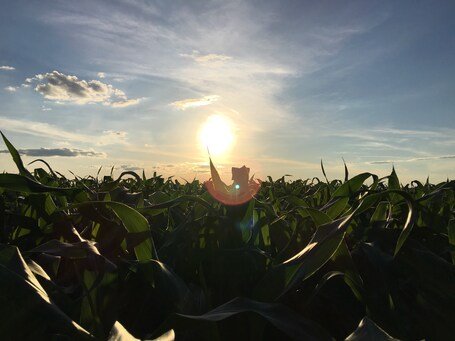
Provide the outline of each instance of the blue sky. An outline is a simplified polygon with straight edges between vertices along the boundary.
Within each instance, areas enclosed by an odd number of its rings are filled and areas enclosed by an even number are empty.
[[[81,176],[95,174],[100,166],[106,175],[114,165],[117,171],[134,170],[192,179],[209,177],[207,151],[200,141],[204,125],[214,117],[222,117],[231,130],[234,142],[226,152],[212,156],[227,180],[231,166],[247,165],[257,177],[291,175],[294,179],[321,176],[319,163],[322,158],[329,178],[342,178],[344,157],[351,174],[368,171],[383,176],[389,174],[394,164],[401,181],[421,180],[442,181],[455,176],[455,3],[450,1],[40,1],[18,1],[1,3],[0,19],[0,129],[21,152],[26,162],[42,157],[64,175],[70,170]],[[16,171],[8,154],[0,152],[1,170]]]

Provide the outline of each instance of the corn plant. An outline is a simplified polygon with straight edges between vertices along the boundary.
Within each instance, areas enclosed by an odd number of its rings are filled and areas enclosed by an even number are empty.
[[[304,180],[264,179],[249,200],[239,205],[224,204],[216,200],[202,183],[196,181],[183,183],[155,174],[151,178],[132,172],[125,172],[115,179],[111,176],[68,179],[56,171],[44,160],[34,160],[34,171],[27,170],[16,149],[2,133],[3,139],[18,169],[18,174],[0,173],[0,338],[7,340],[45,339],[91,340],[172,339],[189,340],[450,340],[455,334],[453,319],[455,310],[455,181],[433,184],[416,181],[402,186],[395,171],[383,179],[367,172],[350,178],[346,166],[344,180],[328,181],[322,165],[324,182],[317,178]]]

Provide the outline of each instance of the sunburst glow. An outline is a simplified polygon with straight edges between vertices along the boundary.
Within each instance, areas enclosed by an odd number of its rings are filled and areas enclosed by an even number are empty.
[[[206,147],[212,155],[220,155],[226,153],[232,146],[234,142],[234,135],[231,122],[225,117],[220,115],[211,115],[207,120],[201,128],[199,132],[199,141],[201,146],[205,151]]]

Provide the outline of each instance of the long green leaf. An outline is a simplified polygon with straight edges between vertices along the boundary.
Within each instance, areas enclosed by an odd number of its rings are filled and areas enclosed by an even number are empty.
[[[294,340],[300,340],[317,341],[332,340],[329,334],[322,328],[314,322],[305,318],[301,315],[292,310],[286,306],[279,303],[264,303],[241,297],[237,297],[226,303],[202,315],[188,315],[178,314],[180,318],[199,321],[216,322],[224,320],[238,314],[248,312],[256,313]],[[178,325],[184,326],[183,323],[174,322],[177,338],[179,334]],[[245,332],[245,340],[247,335]]]
[[[17,150],[5,136],[0,130],[0,134],[1,134],[5,144],[7,147],[21,175],[25,176],[29,178],[33,178],[32,174],[24,167],[22,160]]]
[[[449,221],[448,230],[448,235],[449,243],[452,247],[451,255],[452,259],[452,262],[455,266],[455,219],[453,219]]]
[[[87,202],[71,205],[70,208],[76,208],[89,206],[102,207],[112,211],[122,222],[127,231],[132,234],[144,235],[145,237],[134,249],[137,259],[141,261],[153,259],[157,259],[156,251],[154,248],[149,224],[146,218],[136,210],[122,203],[118,202],[92,201],[91,202]]]
[[[294,256],[270,270],[255,289],[255,296],[262,300],[276,299],[282,296],[291,290],[297,285],[312,275],[328,261],[336,251],[343,239],[344,233],[353,217],[353,212],[350,216],[336,220],[330,223],[320,226],[307,246],[301,251]]]
[[[72,196],[82,191],[76,188],[66,188],[46,186],[30,178],[23,175],[4,173],[6,174],[0,174],[0,188],[8,189],[8,190],[20,192],[25,193],[52,193],[61,194],[65,195]]]
[[[397,241],[397,243],[394,252],[394,256],[398,253],[406,240],[410,234],[413,228],[415,220],[417,216],[416,212],[414,208],[414,201],[412,197],[407,193],[403,191],[399,190],[392,190],[388,192],[394,193],[395,197],[400,196],[404,198],[408,207],[408,212],[406,221]]]
[[[175,334],[173,329],[171,329],[160,336],[154,339],[138,339],[131,335],[120,322],[116,321],[111,330],[108,337],[107,341],[175,341]]]
[[[73,321],[52,302],[47,294],[25,262],[21,254],[17,248],[12,246],[0,245],[0,279],[0,315],[2,318],[0,326],[0,334],[2,339],[9,340],[42,339],[50,339],[54,336],[60,335],[79,340],[94,340],[89,333]]]
[[[364,183],[366,179],[374,175],[370,173],[363,173],[358,175],[357,175],[341,185],[332,195],[334,197],[340,197],[350,196],[354,193],[358,191]]]
[[[346,341],[362,341],[366,340],[383,341],[400,341],[394,338],[389,335],[382,329],[378,326],[371,320],[367,317],[364,317],[360,322],[358,328],[344,340]]]
[[[225,193],[227,192],[227,188],[226,184],[222,181],[220,176],[210,157],[209,156],[210,169],[213,186],[215,190],[220,192]]]

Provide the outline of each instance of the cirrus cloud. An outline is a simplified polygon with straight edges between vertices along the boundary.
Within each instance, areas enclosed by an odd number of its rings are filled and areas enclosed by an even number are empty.
[[[123,165],[115,166],[115,169],[121,170],[123,172],[127,171],[131,171],[135,172],[143,170],[145,168],[134,164],[121,164]]]
[[[196,107],[208,105],[220,99],[220,96],[216,95],[210,95],[197,99],[186,99],[170,103],[170,105],[175,107],[181,110],[187,110],[185,109]]]
[[[19,154],[26,156],[39,157],[49,157],[53,156],[68,157],[106,157],[106,154],[102,152],[98,152],[91,150],[74,149],[66,148],[39,148],[35,149],[18,149]],[[9,150],[0,150],[0,153],[9,153]]]
[[[0,117],[0,126],[3,130],[40,137],[45,137],[46,139],[50,139],[62,142],[67,141],[82,143],[88,143],[102,146],[120,144],[127,145],[127,132],[123,131],[118,131],[108,130],[100,132],[96,132],[96,137],[92,134],[84,134],[62,129],[62,128],[48,123],[26,120],[19,120],[8,118]]]
[[[130,106],[138,103],[144,98],[137,98],[135,99],[130,99],[118,100],[120,101],[110,103],[109,105],[114,108],[121,108]]]
[[[69,102],[77,104],[86,104],[99,103],[116,108],[130,106],[138,103],[141,99],[128,99],[125,93],[121,90],[114,88],[112,85],[104,83],[98,80],[92,80],[88,81],[81,79],[74,75],[66,75],[58,71],[54,71],[43,74],[39,74],[32,78],[27,78],[24,83],[26,87],[30,85],[35,81],[38,83],[35,88],[35,90],[49,100],[60,102]]]
[[[190,58],[194,60],[196,62],[200,64],[204,64],[224,62],[233,59],[232,57],[226,55],[210,53],[208,54],[202,54],[198,51],[197,50],[193,50],[191,54],[180,54],[181,57]]]
[[[118,131],[106,130],[108,131],[103,131],[101,136],[99,138],[97,144],[100,145],[121,144],[126,144],[127,142],[127,132],[123,131]]]
[[[414,158],[402,159],[380,160],[367,162],[367,164],[375,165],[376,164],[386,164],[403,163],[421,161],[436,160],[455,159],[455,155],[441,155],[443,156],[438,156],[420,157]]]

